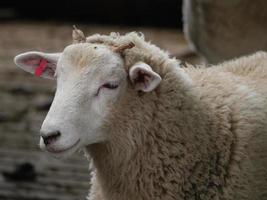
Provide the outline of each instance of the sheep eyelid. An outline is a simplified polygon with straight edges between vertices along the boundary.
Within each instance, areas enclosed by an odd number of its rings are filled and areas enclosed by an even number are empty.
[[[101,88],[113,89],[117,89],[119,85],[117,84],[110,83],[106,83],[102,85]]]
[[[100,87],[98,89],[94,96],[98,96],[100,92],[101,89],[105,88],[110,90],[114,90],[118,88],[119,86],[119,84],[107,83],[104,84]]]

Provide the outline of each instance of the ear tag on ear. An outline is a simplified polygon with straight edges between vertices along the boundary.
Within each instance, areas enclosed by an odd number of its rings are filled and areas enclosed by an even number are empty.
[[[40,77],[47,66],[47,60],[43,59],[41,59],[41,60],[38,67],[35,69],[35,76]]]

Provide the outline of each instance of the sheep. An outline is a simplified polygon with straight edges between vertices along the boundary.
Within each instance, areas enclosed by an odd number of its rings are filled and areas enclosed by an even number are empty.
[[[217,0],[183,0],[183,7],[184,29],[185,34],[192,48],[196,50],[207,62],[214,63],[220,62],[226,59],[231,59],[235,57],[252,53],[259,50],[267,50],[267,42],[266,38],[267,32],[266,24],[267,16],[267,5],[265,0],[258,0],[254,1],[246,0],[223,0],[225,1]]]
[[[74,29],[74,43],[66,47],[62,53],[49,54],[41,52],[26,52],[15,57],[15,63],[23,69],[34,74],[37,69],[42,71],[38,76],[57,80],[57,88],[54,100],[40,130],[40,148],[57,158],[66,158],[79,149],[84,149],[91,164],[92,184],[88,200],[221,200],[262,200],[267,198],[267,61],[267,53],[262,52],[223,63],[209,68],[188,65],[183,68],[180,61],[169,57],[168,53],[145,40],[143,35],[134,32],[123,35],[112,33],[108,35],[93,35],[86,38]],[[46,66],[39,64],[46,60]]]

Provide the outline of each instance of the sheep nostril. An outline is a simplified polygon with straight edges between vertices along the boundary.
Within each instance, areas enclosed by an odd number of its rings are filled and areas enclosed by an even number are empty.
[[[54,142],[60,137],[61,133],[58,131],[54,131],[56,132],[52,132],[45,135],[41,135],[41,136],[43,139],[44,143],[46,146],[49,145]]]

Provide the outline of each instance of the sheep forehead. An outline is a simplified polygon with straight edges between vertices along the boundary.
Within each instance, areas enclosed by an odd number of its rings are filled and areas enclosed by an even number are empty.
[[[65,59],[70,65],[75,67],[76,69],[80,70],[88,66],[93,63],[99,62],[99,60],[103,59],[103,54],[111,53],[107,46],[100,44],[82,43],[78,43],[80,44],[73,44],[66,47],[63,52],[63,59]]]
[[[63,52],[63,54],[60,59],[60,63],[59,68],[65,69],[68,68],[67,72],[74,74],[87,74],[93,77],[102,79],[108,76],[109,78],[116,77],[121,77],[125,75],[125,70],[123,58],[118,54],[113,52],[110,46],[107,46],[103,44],[81,43],[79,44],[75,44],[67,46]]]

